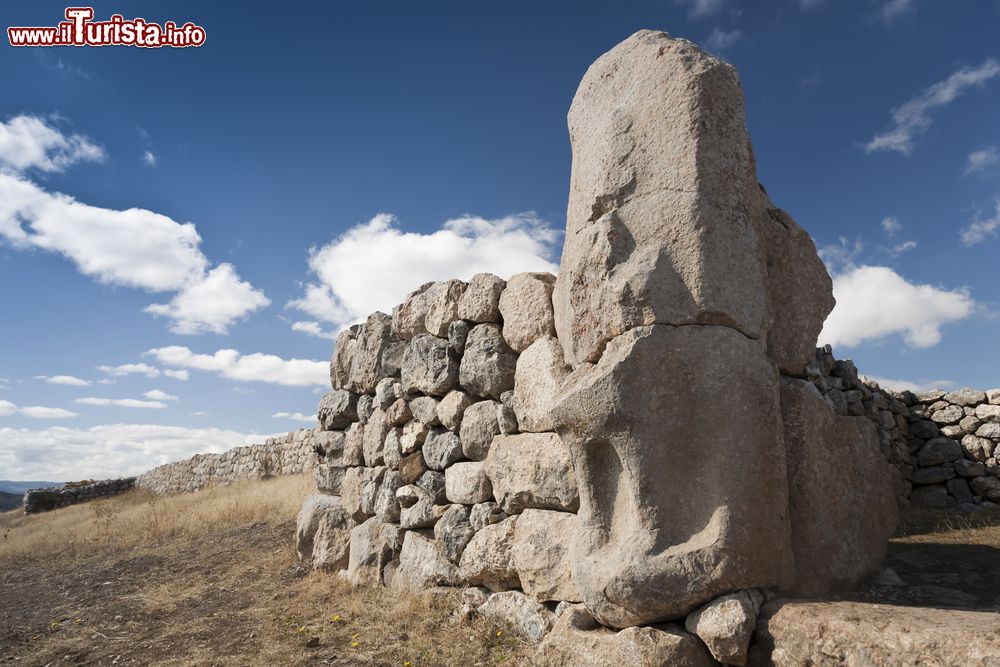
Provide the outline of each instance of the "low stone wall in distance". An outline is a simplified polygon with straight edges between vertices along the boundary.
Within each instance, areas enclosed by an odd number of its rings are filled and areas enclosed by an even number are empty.
[[[82,482],[72,482],[58,486],[38,489],[29,489],[24,496],[24,513],[28,514],[52,510],[101,498],[114,496],[133,489],[136,477],[128,478]]]
[[[315,447],[324,447],[332,435],[317,429],[298,429],[280,437],[267,439],[264,443],[237,447],[220,454],[199,454],[185,460],[165,464],[144,473],[135,480],[135,487],[159,494],[173,494],[191,492],[211,485],[226,484],[236,481],[302,473],[312,468],[314,458],[312,454]]]

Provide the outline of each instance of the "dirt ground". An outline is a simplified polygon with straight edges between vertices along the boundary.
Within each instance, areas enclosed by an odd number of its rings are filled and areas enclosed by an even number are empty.
[[[457,595],[403,595],[380,591],[353,591],[334,574],[310,571],[298,565],[293,549],[294,521],[289,518],[208,530],[139,544],[91,546],[72,556],[59,552],[13,559],[0,557],[0,665],[389,665],[407,667],[431,665],[528,665],[531,648],[505,628],[480,619],[464,626],[451,618],[460,603]],[[0,514],[0,541],[14,538],[23,520],[48,521],[67,508],[37,519]]]
[[[334,574],[309,572],[297,564],[291,544],[295,524],[290,520],[249,522],[138,543],[121,538],[67,555],[67,550],[0,560],[0,665],[394,665],[404,667],[431,665],[529,665],[532,648],[503,627],[480,620],[466,626],[452,619],[459,594],[407,596],[381,591],[352,591]],[[860,601],[945,608],[995,608],[1000,599],[1000,518],[971,520],[929,515],[909,521],[903,535],[892,539],[883,573],[858,591],[836,597]],[[0,514],[0,533],[12,538],[22,519]]]

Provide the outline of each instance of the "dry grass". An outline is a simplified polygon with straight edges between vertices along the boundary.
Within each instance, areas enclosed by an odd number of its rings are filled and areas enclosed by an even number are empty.
[[[140,491],[133,491],[123,495],[27,516],[16,510],[0,516],[0,531],[4,536],[0,545],[0,565],[13,559],[38,559],[55,553],[74,558],[89,555],[108,547],[123,548],[166,540],[192,538],[221,527],[286,521],[295,517],[304,497],[314,489],[311,478],[301,475],[275,478],[266,482],[250,481],[205,489],[194,493],[163,497]]]
[[[459,594],[403,594],[382,590],[353,591],[336,574],[307,571],[297,563],[293,547],[294,518],[305,495],[313,491],[311,479],[299,476],[244,483],[161,499],[135,493],[26,517],[14,512],[0,516],[0,600],[0,661],[26,665],[92,664],[223,665],[528,665],[532,648],[505,628],[480,619],[467,626],[452,618]],[[306,646],[313,637],[318,645]]]

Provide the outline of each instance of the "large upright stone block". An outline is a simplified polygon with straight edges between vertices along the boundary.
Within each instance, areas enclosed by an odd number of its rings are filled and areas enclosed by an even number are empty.
[[[589,609],[601,623],[617,628],[678,618],[710,599],[734,590],[758,587],[779,587],[789,583],[792,568],[784,459],[778,398],[778,373],[763,353],[763,343],[723,326],[655,326],[636,328],[610,341],[598,365],[578,369],[556,399],[555,414],[560,434],[571,450],[580,494],[579,527],[570,548],[575,580]]]
[[[377,312],[370,315],[359,331],[353,346],[350,371],[347,388],[358,393],[374,393],[378,381],[385,377],[381,362],[383,352],[394,339],[391,329],[392,318],[384,313]]]
[[[655,324],[711,324],[731,327],[754,339],[764,334],[768,316],[765,285],[764,252],[752,212],[759,193],[744,118],[742,90],[734,67],[701,51],[695,44],[653,31],[639,31],[591,64],[577,91],[568,116],[573,157],[565,244],[553,299],[556,329],[570,362],[596,361],[609,340],[636,326]]]

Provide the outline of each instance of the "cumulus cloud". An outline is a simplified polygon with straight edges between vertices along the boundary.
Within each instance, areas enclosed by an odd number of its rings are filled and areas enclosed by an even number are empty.
[[[688,17],[694,19],[710,16],[721,12],[726,6],[727,0],[674,0],[674,4],[686,7],[688,8]]]
[[[893,126],[888,130],[876,136],[864,146],[868,153],[881,150],[898,152],[908,156],[914,148],[914,137],[926,131],[931,125],[931,112],[936,108],[949,104],[970,87],[982,86],[1000,73],[1000,62],[990,58],[977,68],[960,68],[946,79],[927,88],[905,103],[891,111]]]
[[[146,401],[135,399],[114,399],[94,397],[75,398],[76,403],[83,405],[106,407],[119,407],[143,409],[163,409],[167,407],[167,404],[157,401]]]
[[[875,382],[884,389],[899,392],[905,391],[920,392],[936,389],[948,389],[955,386],[955,382],[951,380],[926,380],[912,381],[886,378],[874,376],[864,376],[869,380]]]
[[[394,215],[381,213],[366,223],[355,226],[326,245],[310,250],[309,267],[316,280],[305,285],[303,295],[286,305],[310,314],[315,319],[342,327],[360,320],[376,309],[388,312],[415,287],[426,282],[453,278],[468,279],[478,272],[491,272],[505,278],[522,271],[545,271],[555,273],[558,269],[551,259],[560,233],[530,212],[492,220],[467,216],[446,221],[440,229],[429,234],[401,231]]]
[[[1000,196],[995,201],[995,214],[991,217],[984,217],[982,213],[977,213],[973,221],[967,226],[961,230],[960,235],[961,241],[967,246],[975,245],[996,236],[1000,227]]]
[[[144,375],[150,378],[157,378],[160,374],[160,370],[154,367],[144,363],[129,363],[116,366],[102,365],[97,367],[97,369],[111,376],[119,377],[136,374]]]
[[[42,380],[51,384],[73,386],[89,386],[92,382],[70,375],[57,375],[55,376],[36,376],[36,379]]]
[[[297,321],[292,324],[292,330],[295,331],[305,333],[312,336],[323,338],[331,339],[335,338],[336,333],[332,331],[324,330],[319,322],[311,321]]]
[[[42,419],[64,419],[78,416],[78,414],[65,409],[41,406],[33,406],[19,407],[10,401],[0,400],[0,417],[5,416],[11,416],[17,414],[31,418]]]
[[[877,340],[899,333],[909,347],[924,348],[939,344],[941,337],[941,329],[945,324],[966,318],[973,314],[977,304],[966,289],[949,290],[929,285],[912,284],[887,266],[848,266],[841,272],[833,273],[833,293],[837,302],[833,311],[827,319],[819,339],[819,344],[830,344],[834,346],[854,347],[868,340]]]
[[[164,215],[140,208],[117,210],[88,205],[68,195],[46,191],[25,177],[23,170],[33,167],[44,171],[57,171],[83,159],[97,159],[96,147],[75,135],[68,137],[36,118],[18,117],[0,126],[0,238],[16,249],[40,249],[62,255],[74,263],[81,273],[103,284],[161,292],[177,292],[169,303],[149,305],[146,312],[171,318],[175,333],[225,332],[230,324],[271,303],[262,293],[240,279],[231,264],[221,264],[209,271],[210,262],[200,250],[201,239],[193,223],[179,223]]]
[[[272,414],[272,418],[283,419],[287,419],[300,422],[308,423],[312,423],[316,422],[316,417],[313,415],[307,415],[300,412],[283,412],[285,411]]]
[[[975,151],[969,154],[967,158],[967,165],[964,174],[967,176],[973,173],[984,171],[990,167],[1000,162],[1000,154],[995,146],[988,146],[980,150]]]
[[[20,115],[0,123],[0,166],[18,172],[33,169],[45,172],[59,172],[76,163],[86,161],[101,162],[106,156],[103,149],[86,137],[78,134],[66,135],[43,119],[36,116]]]
[[[709,51],[720,52],[727,50],[734,45],[741,39],[743,34],[741,30],[737,29],[730,31],[723,31],[717,27],[713,29],[705,43],[706,47]]]
[[[269,305],[270,301],[262,292],[240,278],[231,264],[224,263],[208,272],[200,281],[190,284],[181,291],[167,304],[152,304],[145,309],[148,313],[169,318],[172,322],[170,330],[179,334],[196,334],[206,332],[225,334],[232,323],[259,309]]]
[[[231,380],[264,382],[288,386],[304,386],[325,385],[329,383],[329,362],[300,359],[283,359],[274,355],[258,353],[242,355],[235,349],[223,349],[211,354],[197,354],[184,346],[169,346],[149,350],[143,354],[154,357],[161,365],[187,368],[214,373]]]
[[[145,392],[143,396],[151,400],[164,401],[174,401],[178,400],[178,397],[157,389],[156,389]]]
[[[141,424],[112,424],[83,429],[52,427],[41,429],[0,428],[0,438],[5,444],[0,450],[0,470],[13,479],[40,479],[73,480],[89,478],[106,478],[139,474],[158,465],[205,452],[219,453],[239,445],[263,442],[268,435],[255,435],[214,428],[194,428]]]
[[[187,381],[189,378],[189,371],[184,369],[164,369],[163,372],[164,376],[183,381]]]

